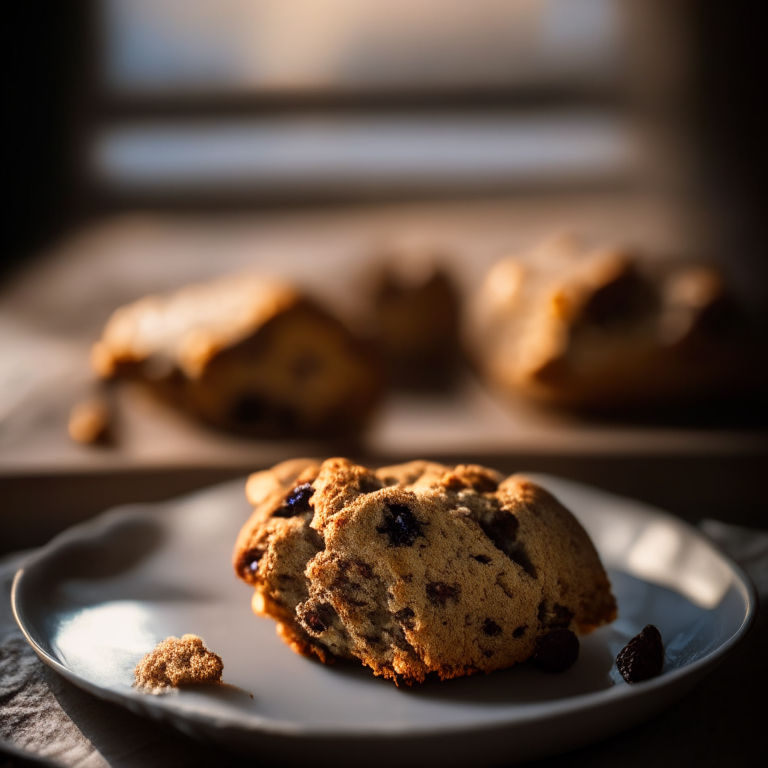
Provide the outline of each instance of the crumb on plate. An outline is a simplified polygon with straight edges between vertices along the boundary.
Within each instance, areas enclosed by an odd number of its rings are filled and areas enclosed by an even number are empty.
[[[220,683],[222,677],[223,663],[220,657],[206,648],[201,638],[192,634],[185,634],[180,638],[170,637],[162,641],[136,665],[134,687],[153,693],[159,693],[183,684],[198,683]]]

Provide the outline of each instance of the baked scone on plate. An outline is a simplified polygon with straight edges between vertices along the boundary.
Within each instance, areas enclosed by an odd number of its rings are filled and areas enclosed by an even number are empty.
[[[353,336],[343,323],[288,283],[247,274],[227,276],[208,283],[187,286],[172,294],[150,296],[115,310],[91,352],[92,367],[102,379],[125,378],[138,379],[166,400],[209,424],[228,430],[265,437],[349,435],[359,432],[366,424],[379,399],[382,388],[382,373],[377,351],[369,344]]]
[[[742,384],[746,360],[739,331],[741,320],[737,305],[718,269],[703,263],[655,262],[621,246],[587,250],[571,237],[553,238],[530,252],[502,259],[493,266],[468,307],[464,332],[465,347],[485,381],[501,393],[518,393],[543,402],[594,409],[608,409],[674,403],[685,397],[709,395]]]
[[[357,659],[380,675],[406,685],[423,681],[430,672],[445,679],[506,668],[533,657],[543,638],[553,632],[586,633],[616,618],[616,604],[608,578],[590,538],[572,514],[549,493],[520,475],[507,476],[478,465],[447,466],[421,461],[371,470],[340,457],[319,463],[305,458],[289,461],[250,476],[245,492],[256,510],[239,534],[232,559],[237,576],[254,587],[252,606],[256,614],[276,618],[278,634],[296,651],[329,662],[336,658]]]

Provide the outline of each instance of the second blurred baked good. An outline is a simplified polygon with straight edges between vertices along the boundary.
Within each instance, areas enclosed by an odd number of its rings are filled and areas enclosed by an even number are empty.
[[[403,250],[382,256],[372,272],[369,310],[372,329],[382,349],[389,385],[398,389],[439,391],[449,389],[455,384],[462,361],[459,333],[461,304],[459,292],[451,273],[440,255],[425,251],[414,252]]]
[[[588,251],[569,237],[555,238],[529,253],[502,259],[490,270],[470,306],[465,331],[466,345],[484,379],[497,389],[560,405],[600,409],[617,409],[674,403],[683,398],[704,396],[738,386],[744,377],[745,355],[739,329],[742,319],[719,271],[703,263],[651,262],[624,248],[608,247]]]
[[[91,358],[94,370],[102,378],[130,378],[140,380],[163,398],[204,421],[224,429],[265,437],[317,436],[343,436],[361,431],[376,405],[383,385],[378,355],[371,345],[356,339],[340,321],[288,283],[245,274],[228,276],[208,283],[188,286],[172,294],[149,296],[116,310],[106,325],[99,341],[93,346]]]

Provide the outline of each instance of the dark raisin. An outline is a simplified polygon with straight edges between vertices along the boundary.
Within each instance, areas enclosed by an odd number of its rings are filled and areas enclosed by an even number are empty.
[[[515,516],[509,511],[502,509],[495,513],[488,519],[479,521],[483,531],[491,540],[497,548],[505,554],[508,558],[522,567],[524,571],[533,578],[537,577],[535,568],[531,562],[523,545],[517,541],[517,531],[520,523]]]
[[[306,613],[305,616],[305,621],[313,631],[320,633],[324,632],[327,628],[319,614],[315,613]]]
[[[502,628],[497,624],[489,618],[486,618],[482,626],[482,630],[486,635],[491,636],[497,636],[502,633]]]
[[[414,622],[415,614],[411,608],[406,607],[396,612],[394,615],[395,620],[408,629],[415,629],[415,620]]]
[[[553,629],[537,641],[536,649],[532,659],[535,666],[544,671],[554,673],[561,673],[570,668],[578,659],[580,645],[577,637],[572,631],[565,629]]]
[[[482,651],[483,655],[487,658],[491,658],[494,654],[494,651],[490,650],[484,650]]]
[[[300,619],[305,626],[313,633],[320,634],[324,632],[331,626],[335,612],[329,604],[318,604],[314,609],[309,609],[301,611]]]
[[[281,506],[273,513],[273,517],[277,517],[290,518],[312,510],[309,501],[314,492],[313,486],[309,483],[304,483],[294,488],[289,494]]]
[[[664,660],[664,650],[661,636],[658,629],[653,625],[649,624],[620,651],[616,658],[617,668],[627,683],[634,683],[653,678],[661,673]]]
[[[358,572],[361,577],[366,579],[370,579],[373,575],[373,571],[370,565],[360,561],[357,561],[355,564]]]
[[[252,579],[258,571],[259,562],[265,553],[263,549],[249,549],[239,559],[237,567],[237,571],[242,578],[246,580]]]
[[[474,555],[476,556],[471,556],[478,562],[483,564],[487,564],[491,562],[491,558],[488,557],[484,555]]]
[[[376,528],[377,532],[387,535],[392,546],[412,546],[418,537],[423,536],[421,524],[410,509],[406,505],[398,504],[391,504],[384,507],[383,521],[381,525]]]
[[[461,588],[457,585],[453,586],[440,582],[431,582],[426,585],[426,592],[429,599],[432,604],[439,607],[445,607],[449,600],[458,602]]]
[[[538,607],[538,620],[545,626],[554,629],[559,628],[564,629],[568,627],[574,616],[574,612],[568,608],[557,603],[550,607],[548,601],[542,601]]]
[[[527,625],[523,625],[518,627],[514,630],[512,634],[513,638],[518,639],[524,635],[527,629]]]

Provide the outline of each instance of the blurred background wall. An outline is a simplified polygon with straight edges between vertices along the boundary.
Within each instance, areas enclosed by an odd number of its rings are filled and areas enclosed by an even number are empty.
[[[758,108],[762,82],[759,34],[751,6],[712,2],[604,0],[507,0],[359,3],[352,0],[283,1],[90,0],[86,2],[13,4],[6,17],[5,170],[11,197],[5,230],[4,261],[16,263],[65,229],[111,211],[138,207],[187,209],[255,207],[533,191],[625,184],[656,184],[707,208],[713,254],[730,261],[748,290],[758,294],[766,272],[760,237],[765,120]]]

